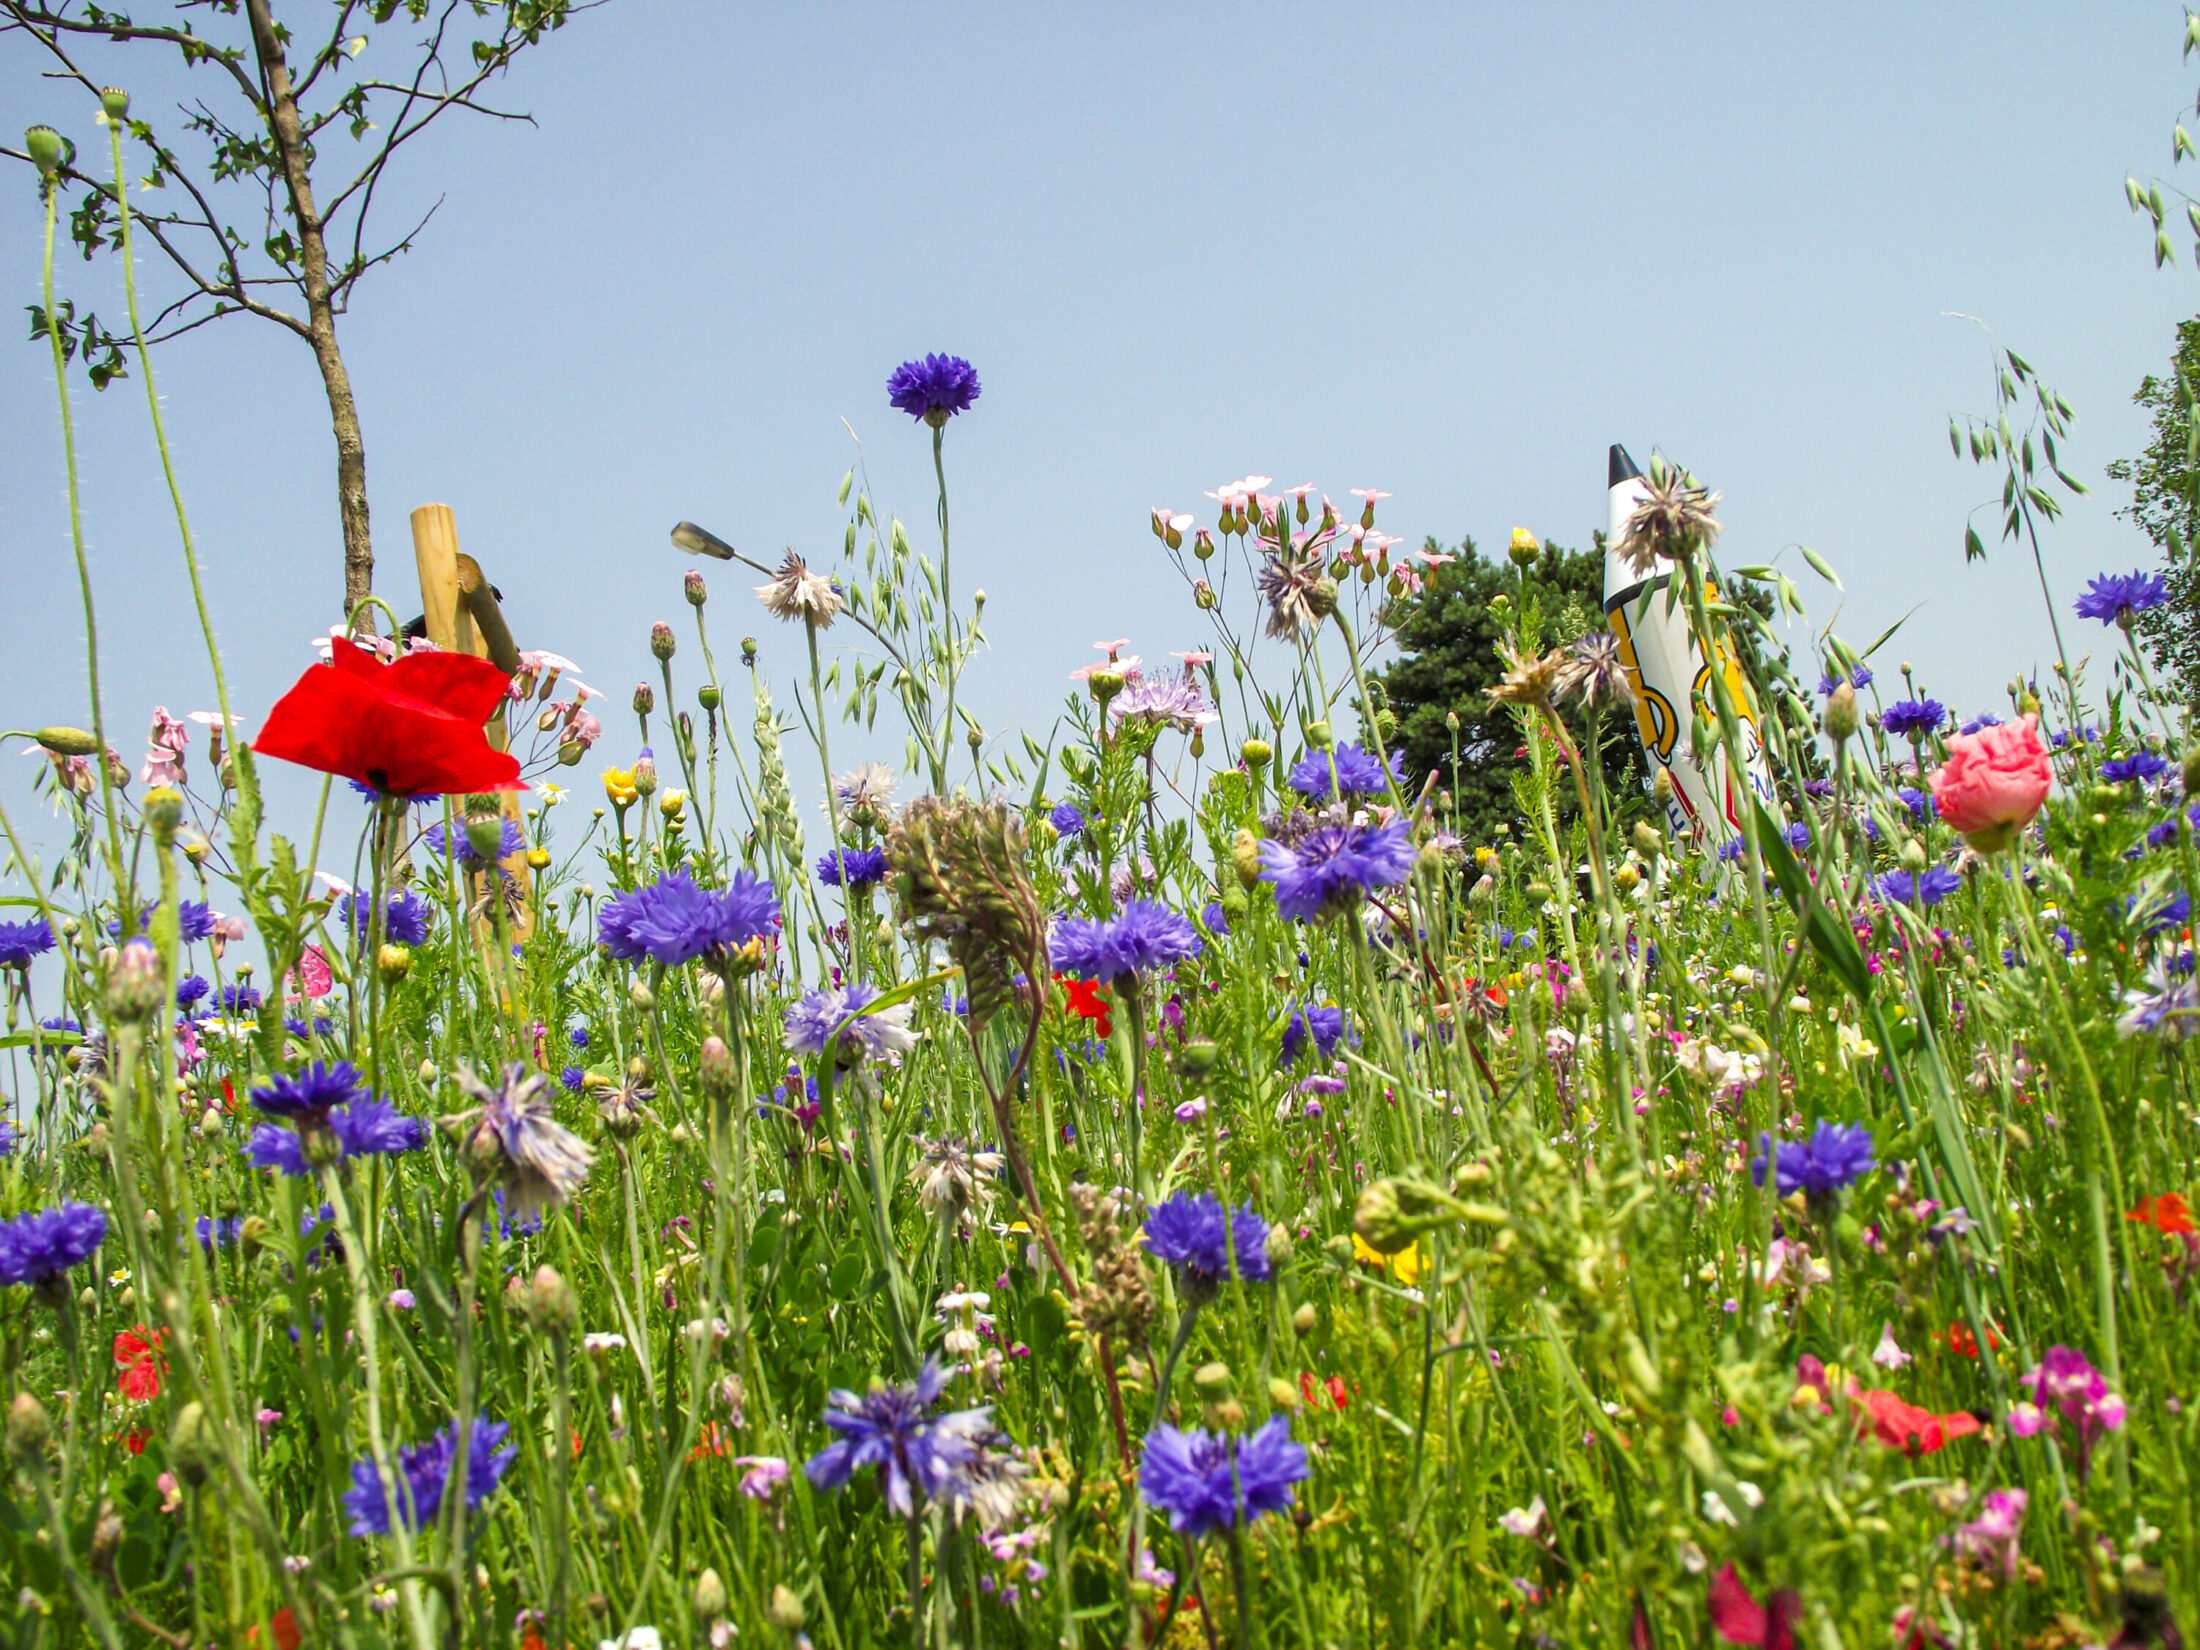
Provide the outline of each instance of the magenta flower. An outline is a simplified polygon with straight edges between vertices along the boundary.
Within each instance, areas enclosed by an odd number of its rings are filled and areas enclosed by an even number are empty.
[[[2032,1397],[2012,1407],[2008,1421],[2013,1434],[2028,1438],[2046,1430],[2057,1433],[2073,1451],[2081,1481],[2087,1474],[2092,1453],[2102,1436],[2122,1428],[2127,1410],[2123,1398],[2108,1391],[2106,1380],[2082,1353],[2058,1344],[2050,1348],[2037,1366],[2022,1377],[2020,1384],[2030,1389]]]
[[[1959,1555],[1983,1564],[1999,1565],[2007,1579],[2015,1577],[2019,1543],[2028,1500],[2027,1492],[2019,1487],[1989,1492],[1978,1517],[1962,1525],[1944,1539]]]

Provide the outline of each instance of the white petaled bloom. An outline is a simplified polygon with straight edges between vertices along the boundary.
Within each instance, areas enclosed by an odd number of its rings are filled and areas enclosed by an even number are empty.
[[[624,1349],[627,1344],[625,1337],[617,1332],[587,1332],[583,1338],[584,1349],[591,1354],[603,1354]]]
[[[975,1357],[981,1349],[980,1329],[992,1327],[994,1317],[984,1310],[990,1303],[990,1296],[983,1292],[959,1290],[941,1295],[934,1314],[948,1325],[941,1346],[949,1356],[964,1360]]]
[[[1616,549],[1637,575],[1649,573],[1659,559],[1677,560],[1695,548],[1707,547],[1721,532],[1714,513],[1722,495],[1697,486],[1678,469],[1669,469],[1647,486]]]
[[[821,1055],[837,1040],[842,1052],[859,1055],[897,1066],[902,1056],[915,1047],[919,1037],[909,1026],[913,1005],[906,1000],[883,1009],[868,1008],[881,994],[864,982],[853,982],[834,991],[810,990],[783,1011],[784,1041],[789,1052],[798,1055]]]
[[[869,762],[838,776],[834,779],[834,792],[844,813],[852,816],[863,808],[879,813],[889,809],[897,780],[894,770],[881,762]]]
[[[788,621],[805,620],[819,629],[828,628],[844,603],[840,591],[826,578],[811,571],[798,553],[789,548],[772,580],[756,588],[756,593],[775,617]]]
[[[506,1066],[501,1084],[492,1089],[463,1066],[454,1073],[454,1082],[479,1104],[462,1117],[461,1152],[479,1168],[490,1171],[507,1195],[509,1218],[518,1219],[548,1205],[566,1203],[586,1180],[594,1155],[592,1148],[557,1121],[549,1093],[549,1079],[541,1073],[530,1074],[518,1061]]]
[[[1006,1162],[1001,1152],[977,1149],[956,1136],[917,1137],[921,1155],[908,1177],[919,1186],[920,1204],[930,1218],[956,1221],[967,1230],[974,1230],[973,1213],[991,1202],[995,1194],[992,1184]]]
[[[1539,1531],[1547,1513],[1546,1503],[1539,1494],[1524,1508],[1515,1507],[1499,1517],[1498,1524],[1506,1533],[1522,1539],[1532,1539]]]

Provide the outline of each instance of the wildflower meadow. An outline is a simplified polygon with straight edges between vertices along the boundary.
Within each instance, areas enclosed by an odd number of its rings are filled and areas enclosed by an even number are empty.
[[[272,704],[231,696],[201,600],[216,701],[177,715],[72,687],[7,712],[50,819],[8,818],[0,1170],[0,1635],[16,1646],[1224,1646],[2178,1647],[2200,1611],[2200,1247],[2193,926],[2200,746],[2143,633],[2171,614],[2192,551],[2047,596],[2073,650],[1990,705],[1937,700],[1927,643],[1786,646],[1768,618],[1805,600],[1777,568],[1722,566],[1712,479],[1615,450],[1605,610],[1571,625],[1529,577],[1545,546],[1522,528],[1497,564],[1486,704],[1505,737],[1409,768],[1383,672],[1406,616],[1465,562],[1385,535],[1384,495],[1240,479],[1120,524],[1167,585],[1149,635],[1101,641],[1004,757],[957,698],[986,660],[981,596],[958,583],[950,519],[957,436],[1002,410],[970,360],[928,352],[879,366],[879,398],[933,465],[919,533],[843,478],[844,541],[761,559],[682,521],[649,576],[679,619],[632,638],[630,697],[510,633],[489,578],[430,506],[375,596],[318,619],[320,649]],[[2052,527],[2059,397],[2003,350],[2008,410],[1950,438],[2008,476],[2009,539]],[[65,173],[131,174],[129,97],[105,91],[100,156],[33,130],[49,265]],[[121,349],[165,456],[164,413],[133,287]],[[317,808],[273,818],[261,784],[277,763],[317,776]],[[1504,817],[1463,819],[1458,775],[1508,769]],[[49,283],[38,363],[73,393]],[[129,276],[134,196],[115,188],[114,255]],[[796,664],[795,703],[774,702],[763,657]],[[172,553],[200,573],[180,488]]]

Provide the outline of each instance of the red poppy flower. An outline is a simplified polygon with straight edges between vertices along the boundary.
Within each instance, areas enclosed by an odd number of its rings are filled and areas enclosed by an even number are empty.
[[[273,1640],[278,1650],[297,1650],[302,1642],[302,1634],[297,1626],[293,1610],[287,1605],[276,1611],[270,1621]],[[247,1629],[246,1638],[247,1645],[257,1643],[260,1630],[255,1626]]]
[[[1066,991],[1069,1012],[1094,1023],[1097,1036],[1104,1040],[1112,1037],[1112,1006],[1107,998],[1105,986],[1101,982],[1077,979],[1064,975],[1055,975],[1056,982]]]
[[[1711,1623],[1720,1637],[1731,1643],[1764,1647],[1768,1650],[1796,1650],[1794,1627],[1804,1612],[1800,1595],[1792,1589],[1777,1590],[1761,1605],[1750,1593],[1731,1562],[1718,1573],[1710,1584],[1707,1601]]]
[[[133,1455],[142,1455],[150,1441],[151,1435],[150,1429],[138,1428],[122,1436],[121,1441],[126,1450]]]
[[[151,1330],[141,1325],[137,1329],[118,1333],[113,1344],[113,1359],[121,1371],[117,1384],[121,1396],[132,1401],[150,1401],[159,1395],[165,1373],[165,1364],[158,1351],[164,1332]]]
[[[1958,1323],[1950,1326],[1947,1335],[1948,1344],[1951,1351],[1962,1356],[1976,1358],[1979,1354],[1977,1338],[1968,1326]],[[1990,1325],[1987,1332],[1987,1342],[1990,1350],[1998,1350],[2000,1343],[1993,1329]]]
[[[1888,1446],[1914,1455],[1935,1452],[1953,1439],[1981,1431],[1981,1425],[1975,1416],[1963,1411],[1940,1415],[1911,1404],[1888,1390],[1874,1390],[1862,1393],[1859,1400],[1872,1419],[1875,1435]]]
[[[2126,1213],[2128,1220],[2150,1225],[2166,1235],[2193,1233],[2196,1229],[2191,1209],[2183,1195],[2173,1192],[2142,1199],[2138,1207]]]
[[[516,757],[490,747],[482,727],[503,701],[510,680],[485,659],[444,652],[409,654],[388,665],[338,637],[329,664],[311,666],[272,710],[253,748],[256,752],[357,781],[385,794],[488,792],[523,788]]]

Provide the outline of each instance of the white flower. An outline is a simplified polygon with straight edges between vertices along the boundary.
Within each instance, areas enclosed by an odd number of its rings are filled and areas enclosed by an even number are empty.
[[[1531,1539],[1538,1533],[1547,1513],[1546,1503],[1539,1494],[1524,1508],[1515,1507],[1499,1517],[1498,1524],[1506,1533],[1522,1539]]]
[[[624,1349],[628,1343],[623,1335],[615,1332],[587,1332],[583,1338],[584,1350],[592,1354],[605,1353]]]
[[[1902,1369],[1913,1361],[1913,1357],[1901,1348],[1895,1340],[1891,1322],[1883,1324],[1882,1334],[1871,1356],[1873,1362],[1880,1367],[1892,1370]]]

